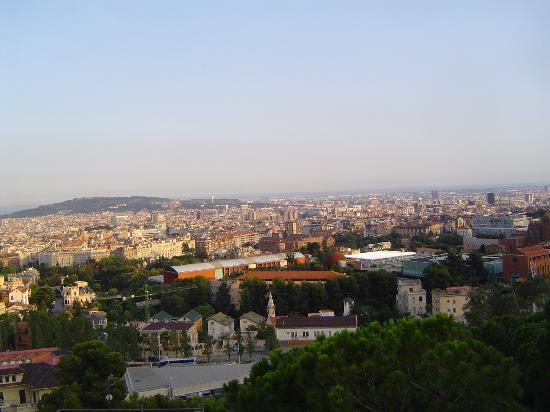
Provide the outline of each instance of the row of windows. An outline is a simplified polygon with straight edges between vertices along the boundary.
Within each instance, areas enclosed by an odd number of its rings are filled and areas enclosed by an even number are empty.
[[[7,383],[11,381],[12,382],[16,382],[16,375],[7,375],[3,376],[0,376],[0,383]]]
[[[328,336],[332,336],[332,331],[329,331],[325,333],[325,331],[313,331],[313,336],[325,336],[326,333]],[[291,335],[289,337],[297,339],[299,335],[300,334],[296,331],[291,331],[293,332],[288,332],[286,333]],[[303,331],[301,335],[301,337],[302,337],[306,338],[310,336],[310,332],[308,331]]]

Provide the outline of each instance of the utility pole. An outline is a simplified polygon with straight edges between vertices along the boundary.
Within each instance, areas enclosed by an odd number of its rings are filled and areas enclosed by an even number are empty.
[[[148,321],[150,317],[149,305],[150,303],[150,296],[148,286],[146,283],[144,288],[145,294],[145,309],[146,319],[144,320]]]

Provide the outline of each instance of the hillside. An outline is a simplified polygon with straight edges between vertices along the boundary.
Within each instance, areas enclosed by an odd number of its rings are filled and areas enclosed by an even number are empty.
[[[104,197],[78,198],[48,205],[43,205],[35,208],[14,212],[10,214],[4,215],[4,217],[33,217],[42,216],[60,213],[72,214],[79,213],[88,213],[106,211],[114,211],[121,212],[132,211],[134,212],[145,209],[150,210],[159,210],[163,208],[163,205],[171,200],[167,198],[135,196],[129,197]]]

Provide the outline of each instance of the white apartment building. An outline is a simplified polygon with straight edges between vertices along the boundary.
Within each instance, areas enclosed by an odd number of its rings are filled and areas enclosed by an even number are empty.
[[[482,235],[488,235],[497,237],[502,235],[509,236],[515,231],[521,229],[526,229],[529,223],[527,217],[524,215],[512,215],[508,216],[474,216],[472,223],[472,230],[473,236]]]
[[[47,266],[53,266],[66,267],[74,265],[75,251],[60,251],[46,250],[38,254],[38,263],[43,264]]]
[[[426,292],[422,287],[420,279],[398,279],[396,302],[398,310],[402,313],[418,316],[426,314]]]
[[[171,258],[175,256],[181,256],[183,252],[183,241],[170,240],[168,241],[150,242],[134,246],[123,246],[113,251],[114,255],[122,256],[128,259],[157,259],[161,257],[167,258]]]

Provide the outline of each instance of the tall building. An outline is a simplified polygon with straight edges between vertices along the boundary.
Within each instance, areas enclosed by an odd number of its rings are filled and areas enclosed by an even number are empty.
[[[525,196],[525,202],[528,203],[532,203],[534,199],[534,197],[532,193],[526,193]]]
[[[297,220],[291,220],[293,221],[289,221],[285,222],[285,232],[286,236],[290,236],[299,234],[301,233],[300,222]]]
[[[151,215],[151,223],[156,227],[162,226],[166,226],[166,217],[162,214],[158,212],[153,212]]]
[[[487,194],[487,204],[492,205],[494,205],[496,201],[496,197],[495,193],[491,192],[490,192],[488,193]]]
[[[529,222],[525,215],[517,214],[519,215],[499,216],[474,216],[472,220],[472,232],[474,236],[482,235],[486,235],[498,237],[502,235],[506,236],[510,236],[517,230],[526,230],[528,226]]]
[[[437,190],[435,190],[431,192],[431,197],[434,202],[439,200],[439,194]]]

